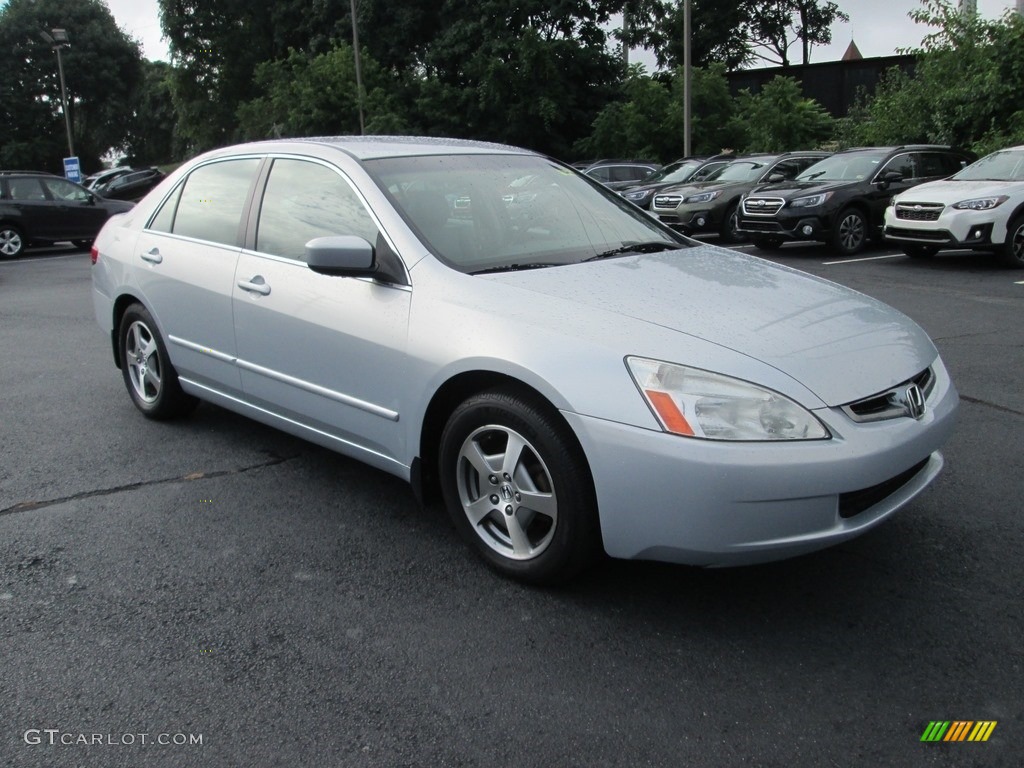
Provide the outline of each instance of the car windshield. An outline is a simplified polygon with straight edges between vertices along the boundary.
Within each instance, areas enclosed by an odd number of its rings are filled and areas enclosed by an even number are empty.
[[[885,153],[851,153],[835,155],[820,161],[809,167],[796,177],[796,181],[851,181],[860,180],[872,177],[885,157]]]
[[[518,155],[459,154],[434,156],[381,158],[364,161],[366,168],[431,250],[448,265],[463,272],[471,272],[562,265],[611,255],[686,247],[689,242],[626,201],[566,167],[542,157]]]
[[[706,181],[752,181],[758,179],[770,160],[736,160],[723,167],[720,172],[707,178]]]
[[[643,180],[643,184],[664,183],[677,183],[685,181],[691,177],[697,169],[703,166],[705,161],[678,161],[667,166]]]
[[[951,177],[953,180],[964,181],[1020,181],[1024,180],[1024,150],[1006,150],[991,154],[974,163]]]

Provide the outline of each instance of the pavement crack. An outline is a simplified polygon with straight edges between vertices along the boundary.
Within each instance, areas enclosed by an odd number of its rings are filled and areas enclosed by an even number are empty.
[[[299,455],[283,456],[272,454],[267,460],[254,464],[241,467],[210,472],[193,472],[183,475],[136,482],[112,487],[81,492],[71,495],[52,499],[21,502],[0,510],[0,516],[39,509],[72,501],[116,494],[141,488],[180,482],[189,482],[206,479],[212,479],[226,476],[242,474],[278,465],[294,459]]]
[[[984,406],[1003,412],[1019,416],[1024,416],[1024,412],[1000,405],[984,400],[967,396],[960,394],[960,399],[967,402]]]

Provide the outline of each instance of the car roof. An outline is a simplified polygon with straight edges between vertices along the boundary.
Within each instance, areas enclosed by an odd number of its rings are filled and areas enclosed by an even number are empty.
[[[536,155],[531,151],[496,143],[469,140],[415,136],[335,136],[285,139],[279,139],[236,145],[211,152],[208,156],[214,157],[224,154],[236,154],[248,150],[257,152],[294,151],[310,144],[334,148],[360,160],[394,157],[428,156],[442,154],[497,154]]]

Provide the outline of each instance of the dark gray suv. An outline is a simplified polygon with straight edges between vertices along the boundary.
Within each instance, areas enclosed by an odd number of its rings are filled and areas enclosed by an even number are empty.
[[[20,172],[0,172],[0,258],[14,258],[20,256],[26,246],[67,241],[83,248],[88,248],[110,215],[131,210],[135,203],[116,200],[108,200],[63,178],[45,173]]]

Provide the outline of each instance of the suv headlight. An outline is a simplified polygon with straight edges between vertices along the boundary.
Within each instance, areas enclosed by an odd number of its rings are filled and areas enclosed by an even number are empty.
[[[716,440],[759,441],[829,439],[831,435],[821,422],[808,410],[781,394],[739,379],[695,368],[644,358],[630,356],[626,358],[626,364],[638,388],[665,431],[678,435]]]
[[[630,201],[642,201],[652,194],[652,190],[644,190],[638,191],[624,193],[623,196]]]
[[[959,210],[987,210],[995,208],[1007,200],[1009,196],[1002,195],[998,196],[970,199],[958,202],[952,205],[952,208]]]
[[[690,196],[685,198],[683,202],[686,203],[700,203],[709,202],[717,198],[722,194],[721,190],[705,192]]]
[[[818,194],[796,198],[790,202],[790,207],[797,208],[803,208],[816,207],[822,205],[832,196],[833,192],[826,192]]]

